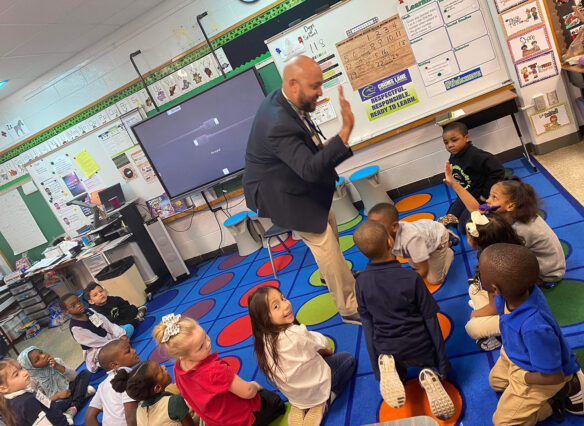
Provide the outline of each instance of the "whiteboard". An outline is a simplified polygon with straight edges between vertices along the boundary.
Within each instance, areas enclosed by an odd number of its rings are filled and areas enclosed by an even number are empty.
[[[126,200],[137,198],[141,204],[148,200],[163,194],[164,190],[141,148],[131,136],[130,126],[142,119],[138,110],[111,121],[97,128],[83,136],[27,164],[26,168],[53,212],[67,233],[72,236],[77,235],[76,230],[90,223],[92,216],[89,211],[76,206],[66,206],[66,202],[78,194],[84,192],[93,193],[92,203],[97,201],[96,196],[98,191],[120,182]]]
[[[48,242],[39,227],[26,205],[17,189],[15,189],[0,196],[0,231],[16,255]]]
[[[265,41],[280,73],[291,58],[299,54],[315,58],[323,71],[323,93],[313,117],[327,137],[334,135],[341,126],[337,87],[341,84],[355,116],[355,124],[349,143],[353,145],[488,92],[509,83],[509,76],[489,11],[485,0],[402,0],[398,1],[376,0],[345,0]]]

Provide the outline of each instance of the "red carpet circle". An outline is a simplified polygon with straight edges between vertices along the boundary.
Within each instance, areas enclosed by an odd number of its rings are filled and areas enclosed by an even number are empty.
[[[245,257],[247,256],[241,256],[237,253],[234,253],[234,254],[230,256],[225,259],[219,264],[218,269],[221,270],[228,269],[238,264],[247,258]]]
[[[250,319],[249,315],[246,314],[227,325],[219,334],[217,338],[217,343],[221,346],[226,347],[238,344],[251,336],[252,332]]]
[[[192,319],[197,321],[208,313],[215,305],[215,299],[205,299],[207,300],[200,301],[186,309],[182,314],[184,316]]]
[[[274,280],[268,280],[270,281],[265,281],[254,286],[247,291],[245,293],[240,299],[239,304],[243,307],[248,307],[248,299],[249,295],[253,293],[255,290],[263,286],[270,286],[274,287],[279,288],[280,284],[278,281]]]
[[[232,356],[225,356],[227,357],[222,357],[223,360],[228,363],[231,368],[235,374],[238,374],[240,370],[241,366],[241,362],[238,357]]]
[[[274,258],[274,262],[277,273],[278,272],[287,266],[293,260],[291,255],[286,254]],[[270,261],[268,259],[263,265],[259,267],[257,271],[257,275],[261,277],[266,276],[272,275],[273,273]]]
[[[292,238],[292,237],[291,233],[285,241],[284,240],[285,245],[289,248],[293,247],[294,245],[298,243],[298,241]],[[278,246],[272,247],[272,252],[278,252],[283,251],[286,249],[280,244],[276,245]]]
[[[202,295],[206,295],[214,292],[222,288],[230,282],[234,278],[234,273],[230,272],[215,277],[210,280],[200,289],[199,293]]]

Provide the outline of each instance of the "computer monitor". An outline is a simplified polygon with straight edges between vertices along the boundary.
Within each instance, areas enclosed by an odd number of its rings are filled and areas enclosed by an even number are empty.
[[[110,203],[110,199],[117,197],[119,204],[122,205],[125,203],[125,197],[122,190],[120,183],[116,183],[118,184],[113,185],[98,192],[98,196],[102,205],[105,209],[108,212],[115,209]]]

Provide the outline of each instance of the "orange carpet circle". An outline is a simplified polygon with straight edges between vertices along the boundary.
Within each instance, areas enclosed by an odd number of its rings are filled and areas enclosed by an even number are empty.
[[[442,285],[442,283],[438,284],[431,284],[426,280],[428,279],[424,278],[424,283],[425,283],[427,288],[430,292],[432,294],[438,290]],[[407,263],[407,260],[406,261]]]
[[[394,205],[399,212],[403,212],[416,209],[420,207],[429,202],[431,198],[431,194],[414,194],[399,201]]]
[[[437,316],[444,340],[445,340],[449,337],[452,330],[452,325],[449,319],[443,314],[438,312]]]
[[[379,422],[403,419],[418,416],[426,416],[431,417],[441,425],[455,425],[460,417],[462,410],[462,398],[456,387],[447,381],[443,382],[444,387],[454,403],[455,413],[452,418],[445,420],[440,420],[432,415],[428,401],[425,392],[420,385],[417,378],[412,378],[405,383],[406,401],[405,405],[398,409],[391,408],[383,401],[379,411]]]
[[[427,212],[423,212],[421,213],[416,213],[405,217],[400,219],[400,221],[411,222],[416,221],[422,219],[427,219],[434,220],[435,216],[431,213]]]

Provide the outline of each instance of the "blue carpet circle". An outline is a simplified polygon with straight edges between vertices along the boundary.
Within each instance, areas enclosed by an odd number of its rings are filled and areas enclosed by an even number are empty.
[[[147,304],[148,311],[151,312],[155,311],[165,306],[173,300],[178,294],[178,290],[172,289],[155,297],[151,302]]]
[[[138,337],[144,333],[148,331],[155,321],[155,317],[153,316],[148,316],[144,318],[144,319],[135,329],[132,339],[134,339]]]

